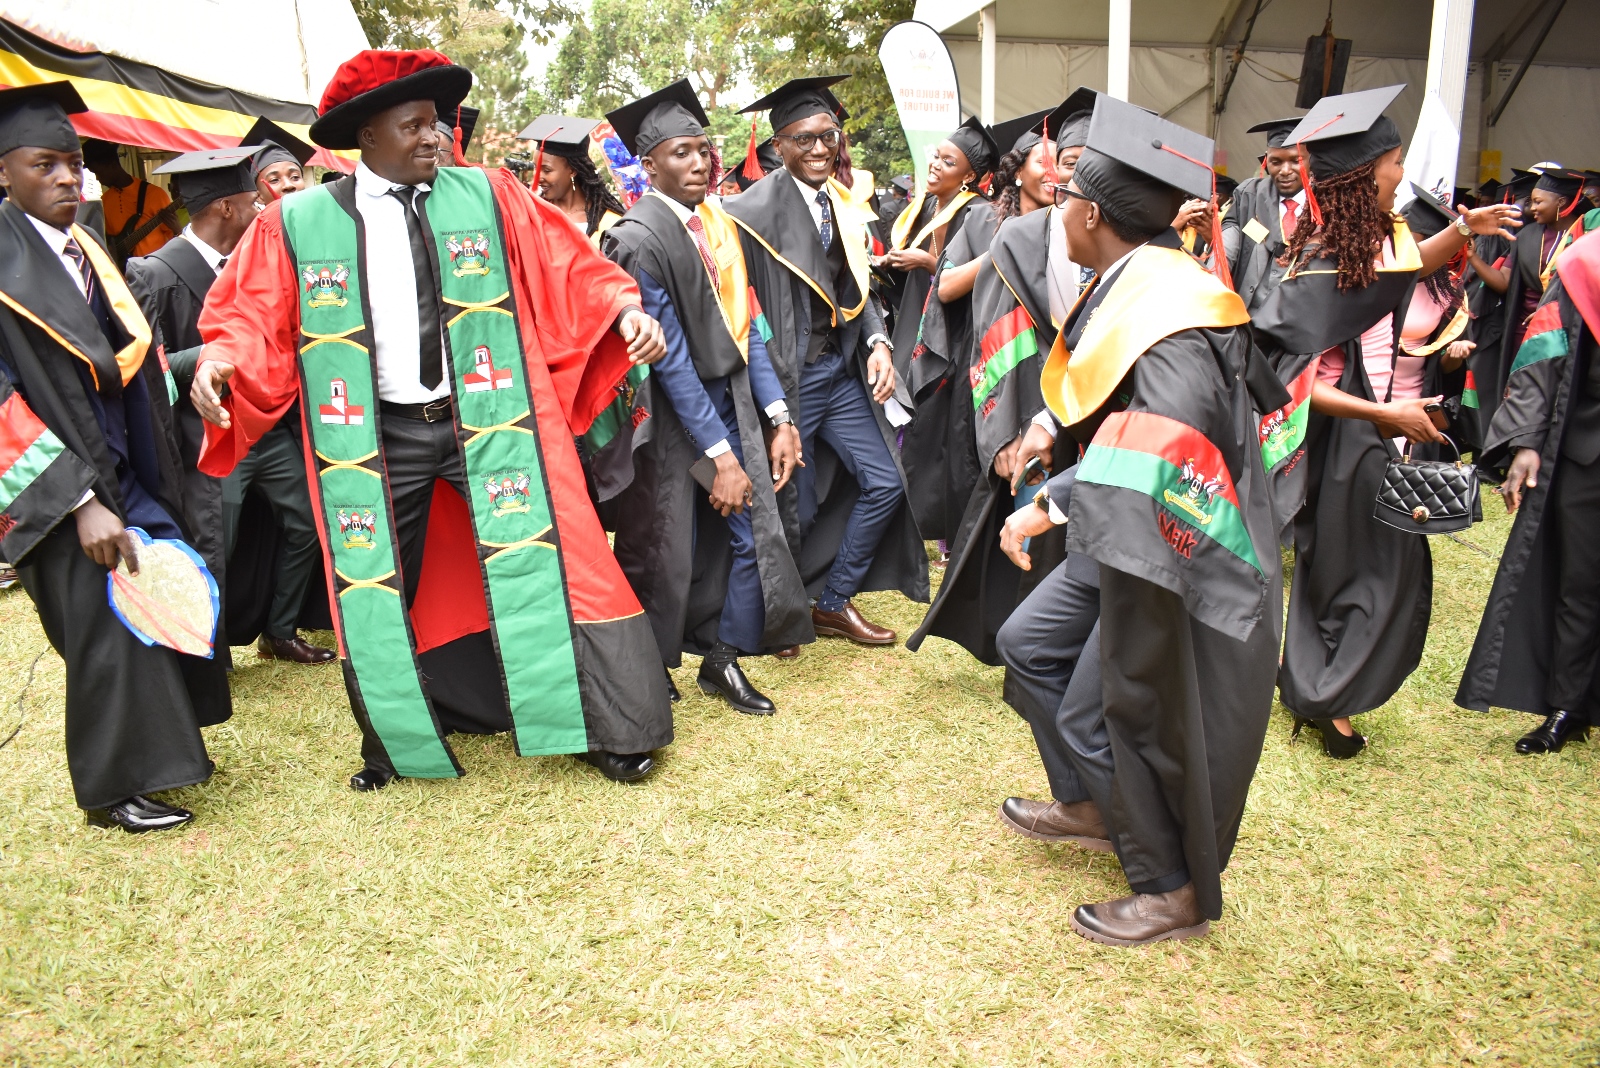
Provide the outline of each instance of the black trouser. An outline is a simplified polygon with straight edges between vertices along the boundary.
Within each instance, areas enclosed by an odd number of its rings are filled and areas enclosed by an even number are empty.
[[[425,538],[436,479],[446,481],[466,500],[470,502],[453,420],[448,417],[431,422],[420,419],[385,414],[382,423],[384,457],[389,483],[397,544],[399,548],[408,609],[415,600],[419,583]]]
[[[1600,515],[1600,460],[1584,465],[1563,457],[1555,474],[1552,499],[1545,514],[1553,518],[1559,565],[1559,578],[1554,615],[1554,646],[1546,694],[1552,710],[1582,711],[1595,683],[1597,657],[1600,653],[1600,552],[1596,552],[1595,531]]]
[[[996,646],[1007,667],[1004,697],[1031,727],[1055,800],[1069,803],[1092,799],[1100,806],[1108,805],[1114,767],[1103,715],[1098,624],[1100,603],[1098,562],[1080,555],[1073,555],[1052,571],[1021,603],[997,633]]]
[[[292,427],[281,423],[259,439],[222,484],[221,495],[226,535],[226,554],[231,557],[237,539],[240,514],[246,494],[253,487],[260,491],[273,507],[282,544],[275,573],[272,600],[264,632],[268,638],[291,639],[297,637],[297,623],[314,569],[322,563],[322,553],[307,483],[305,460]]]

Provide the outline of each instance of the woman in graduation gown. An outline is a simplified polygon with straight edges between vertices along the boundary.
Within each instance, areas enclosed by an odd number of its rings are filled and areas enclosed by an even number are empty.
[[[626,209],[603,181],[590,156],[590,133],[600,123],[596,120],[563,116],[542,115],[518,136],[540,143],[537,165],[537,188],[539,197],[556,207],[587,235],[597,249],[601,235],[624,216]]]
[[[978,195],[977,186],[992,170],[998,152],[986,127],[972,117],[936,147],[923,188],[916,193],[892,226],[889,252],[873,261],[874,268],[887,268],[902,279],[896,288],[892,340],[898,377],[909,382],[909,364],[916,345],[922,314],[942,252],[961,230]]]
[[[1505,205],[1477,209],[1419,244],[1393,204],[1403,176],[1399,128],[1382,112],[1404,87],[1394,86],[1321,100],[1290,137],[1309,157],[1309,193],[1284,256],[1287,273],[1254,318],[1254,326],[1290,395],[1290,401],[1261,420],[1261,445],[1280,525],[1293,521],[1295,565],[1279,684],[1281,702],[1295,715],[1296,733],[1306,721],[1319,729],[1327,755],[1348,759],[1366,745],[1348,719],[1387,703],[1420,660],[1431,610],[1431,560],[1425,536],[1389,528],[1371,516],[1387,462],[1401,453],[1395,442],[1432,443],[1444,440],[1424,408],[1440,395],[1423,395],[1423,367],[1401,362],[1400,339],[1416,281],[1445,266],[1465,244],[1467,233],[1497,233],[1515,214]]]
[[[1064,535],[1057,531],[1039,538],[1031,547],[1035,562],[1032,571],[1024,573],[999,550],[999,532],[1015,498],[1011,483],[1018,450],[1033,418],[1046,410],[1038,378],[1058,329],[1077,296],[1080,272],[1068,257],[1058,209],[1053,207],[1055,186],[1064,186],[1086,139],[1095,94],[1081,89],[1036,126],[1036,132],[1060,127],[1061,142],[1028,145],[1029,164],[1018,175],[1047,164],[1017,201],[1017,213],[1002,220],[974,273],[972,293],[972,345],[966,382],[959,388],[972,408],[974,457],[978,473],[951,545],[950,563],[936,600],[906,646],[914,651],[929,634],[959,643],[984,664],[1002,664],[994,641],[999,629],[1023,596],[1063,558]],[[1072,462],[1068,454],[1051,469],[1064,470]],[[1063,437],[1059,446],[1069,454],[1074,449]]]
[[[954,535],[980,473],[975,450],[969,371],[976,355],[971,294],[978,270],[985,264],[996,231],[1003,220],[1051,203],[1049,149],[1032,129],[1049,114],[1046,110],[994,126],[990,135],[996,144],[1012,146],[1000,159],[995,175],[997,194],[993,201],[978,200],[969,205],[961,230],[947,243],[922,314],[921,325],[908,370],[908,386],[916,405],[916,417],[905,433],[902,456],[909,480],[909,498],[924,537],[939,540],[943,550]]]

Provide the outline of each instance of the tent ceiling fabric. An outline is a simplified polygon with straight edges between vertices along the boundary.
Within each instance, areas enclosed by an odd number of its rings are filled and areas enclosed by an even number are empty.
[[[1427,56],[1433,7],[1429,0],[1333,0],[1335,34],[1353,39],[1355,54],[1423,58]],[[1232,12],[1232,25],[1221,29],[1224,44],[1235,44],[1253,5],[1250,0],[1235,5],[1231,0],[1132,0],[1132,37],[1135,44],[1208,46],[1219,32],[1219,23]],[[1103,44],[1109,31],[1107,0],[997,0],[997,36],[1002,39]],[[1301,52],[1307,37],[1320,33],[1328,10],[1324,0],[1268,0],[1256,22],[1250,48],[1276,52]],[[1600,41],[1600,4],[1590,0],[1568,0],[1538,56],[1541,65],[1600,66],[1594,42]],[[914,17],[953,37],[976,37],[978,10],[987,5],[977,0],[917,0]],[[1478,57],[1531,6],[1530,0],[1476,0],[1471,55]],[[1516,63],[1526,51],[1527,39],[1513,44],[1505,59]]]
[[[148,64],[186,77],[262,97],[315,106],[338,65],[369,46],[349,0],[297,0],[265,5],[247,0],[165,0],[158,5],[98,0],[6,0],[3,17],[45,38],[80,51],[98,51]]]

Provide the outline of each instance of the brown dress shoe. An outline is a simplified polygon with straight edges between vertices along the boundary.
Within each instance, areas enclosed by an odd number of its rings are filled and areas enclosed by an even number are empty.
[[[1075,932],[1090,940],[1111,946],[1128,947],[1140,946],[1164,940],[1206,937],[1210,932],[1210,922],[1201,912],[1197,902],[1194,886],[1191,882],[1175,890],[1160,894],[1135,894],[1107,902],[1079,906],[1072,916],[1071,925]]]
[[[332,650],[310,644],[298,636],[290,639],[273,638],[262,634],[258,644],[258,657],[262,659],[279,659],[305,665],[322,664],[334,660],[337,654]]]
[[[816,633],[820,636],[834,636],[847,638],[860,644],[871,645],[892,645],[896,640],[896,632],[872,623],[864,618],[848,599],[838,612],[827,612],[813,607],[813,622]]]
[[[1014,797],[1005,800],[1000,808],[1000,817],[1004,826],[1026,837],[1047,842],[1072,842],[1090,851],[1112,852],[1113,848],[1103,821],[1094,802],[1090,800],[1073,803],[1055,801],[1043,802]]]
[[[774,650],[772,655],[781,659],[796,659],[800,654],[800,648],[798,644]]]

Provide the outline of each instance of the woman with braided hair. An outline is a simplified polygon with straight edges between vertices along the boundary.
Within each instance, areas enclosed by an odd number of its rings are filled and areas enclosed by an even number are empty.
[[[1425,536],[1388,527],[1372,517],[1387,462],[1401,454],[1397,441],[1426,445],[1446,441],[1429,410],[1443,398],[1422,388],[1437,372],[1438,354],[1403,356],[1402,345],[1418,279],[1432,276],[1460,253],[1470,234],[1506,234],[1503,226],[1517,226],[1514,209],[1499,205],[1451,214],[1451,224],[1420,241],[1393,207],[1402,176],[1400,130],[1383,112],[1404,86],[1323,98],[1288,137],[1309,155],[1308,195],[1280,264],[1288,271],[1253,319],[1256,335],[1290,393],[1290,402],[1263,418],[1259,436],[1281,528],[1292,521],[1295,564],[1279,683],[1280,699],[1294,716],[1296,735],[1306,722],[1318,729],[1326,755],[1347,760],[1367,743],[1350,725],[1350,717],[1380,707],[1390,699],[1420,661],[1431,611],[1431,559]]]
[[[626,209],[602,179],[590,156],[590,132],[599,123],[595,120],[555,116],[542,116],[521,135],[540,144],[536,180],[539,197],[558,208],[598,246],[600,235],[625,215]]]

